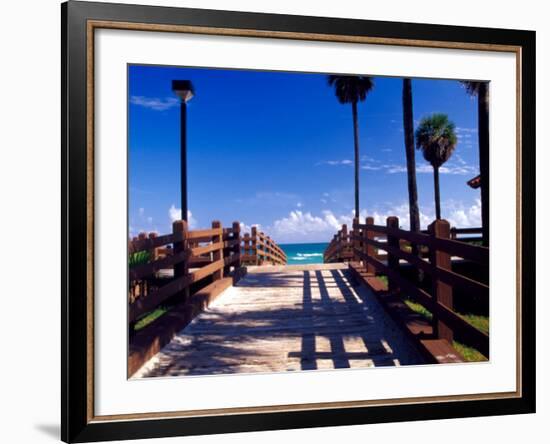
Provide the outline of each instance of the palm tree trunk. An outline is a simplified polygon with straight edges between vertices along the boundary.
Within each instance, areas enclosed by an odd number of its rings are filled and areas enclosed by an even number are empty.
[[[358,123],[357,106],[357,102],[353,100],[352,104],[352,108],[354,131],[354,143],[355,163],[354,161],[355,169],[354,185],[355,187],[355,218],[359,218],[359,134]]]
[[[478,92],[478,134],[479,154],[480,170],[481,192],[482,237],[484,246],[489,246],[489,90],[487,82],[480,82]]]
[[[407,168],[409,204],[410,230],[416,232],[420,230],[418,199],[416,177],[415,151],[414,146],[414,129],[413,114],[412,95],[411,78],[403,78],[403,91],[402,95],[403,109],[404,141],[405,145]]]
[[[441,219],[440,200],[440,196],[439,175],[439,167],[434,167],[434,189],[435,203],[436,215],[436,219]]]

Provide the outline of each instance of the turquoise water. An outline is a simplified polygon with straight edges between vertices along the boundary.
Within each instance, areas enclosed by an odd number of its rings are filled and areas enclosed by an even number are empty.
[[[302,243],[300,244],[279,244],[287,256],[287,262],[289,265],[304,264],[316,264],[323,263],[323,253],[328,244],[329,243]]]

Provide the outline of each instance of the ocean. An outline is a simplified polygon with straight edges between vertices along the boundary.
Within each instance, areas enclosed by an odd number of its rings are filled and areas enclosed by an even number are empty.
[[[299,244],[278,244],[280,246],[287,256],[287,262],[289,265],[304,264],[318,264],[323,263],[323,253],[329,243],[301,243]]]

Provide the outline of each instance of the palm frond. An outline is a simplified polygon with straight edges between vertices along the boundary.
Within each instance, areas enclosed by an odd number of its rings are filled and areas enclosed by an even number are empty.
[[[465,89],[468,94],[472,96],[477,96],[481,82],[475,81],[468,81],[462,80],[458,82],[465,88]]]
[[[417,149],[421,150],[426,161],[430,163],[434,168],[439,167],[447,161],[452,155],[457,143],[457,138],[454,123],[449,120],[447,115],[443,114],[434,114],[422,119],[415,133]]]
[[[339,102],[343,104],[364,101],[369,92],[374,88],[374,82],[373,78],[366,76],[354,76],[332,75],[327,76],[328,85],[334,87],[336,96]]]

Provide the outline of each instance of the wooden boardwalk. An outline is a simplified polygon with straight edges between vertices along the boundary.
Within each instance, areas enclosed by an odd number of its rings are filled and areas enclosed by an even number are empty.
[[[420,355],[386,313],[369,290],[352,282],[347,264],[324,264],[312,266],[275,266],[249,267],[249,272],[236,286],[228,288],[209,308],[199,315],[167,345],[135,374],[133,378],[161,376],[206,375],[257,372],[272,372],[417,364],[424,363]]]

